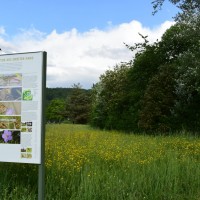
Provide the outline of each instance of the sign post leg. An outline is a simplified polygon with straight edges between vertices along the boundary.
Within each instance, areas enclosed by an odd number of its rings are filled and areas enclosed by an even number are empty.
[[[44,163],[41,163],[38,167],[38,200],[44,200],[45,198],[45,170]]]

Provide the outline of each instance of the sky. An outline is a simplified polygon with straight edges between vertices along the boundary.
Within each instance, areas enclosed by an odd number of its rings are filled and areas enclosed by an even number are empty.
[[[40,51],[47,51],[47,87],[55,88],[56,87],[70,87],[74,84],[80,83],[84,89],[90,89],[92,85],[98,82],[100,75],[104,74],[106,70],[111,69],[117,64],[123,62],[127,62],[133,58],[133,53],[125,47],[124,43],[131,45],[142,41],[139,33],[148,37],[151,42],[161,38],[162,34],[174,23],[173,18],[178,11],[175,7],[166,1],[162,9],[156,15],[152,15],[153,8],[150,0],[70,0],[9,0],[1,2],[0,23],[0,47],[3,53],[16,53]]]

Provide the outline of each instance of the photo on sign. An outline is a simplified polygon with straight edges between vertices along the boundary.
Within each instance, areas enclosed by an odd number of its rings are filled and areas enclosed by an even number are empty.
[[[0,129],[21,129],[21,116],[0,116]]]
[[[32,128],[26,127],[21,127],[21,132],[33,133],[32,132]]]
[[[7,144],[20,144],[20,131],[6,130],[2,130],[4,131],[0,131],[0,144],[6,143]]]
[[[25,150],[29,153],[31,153],[32,152],[32,148],[29,147]]]
[[[22,89],[21,87],[17,88],[19,87],[15,87],[13,88],[0,88],[0,101],[20,101],[22,97]]]
[[[21,132],[28,132],[27,128],[25,127],[21,127]]]
[[[34,100],[33,99],[33,95],[31,90],[29,89],[25,89],[27,90],[23,90],[23,100],[28,101]]]
[[[29,121],[27,122],[21,122],[21,132],[33,133],[32,132],[32,125],[33,123]]]
[[[0,77],[0,86],[22,86],[22,74],[20,73],[15,73],[13,74],[1,74]]]
[[[25,158],[30,159],[32,158],[32,154],[26,153],[21,153],[21,158]]]
[[[21,115],[21,102],[0,102],[0,115]]]
[[[21,153],[21,158],[27,158],[27,154],[25,153]]]
[[[27,149],[23,148],[22,147],[21,152],[26,152],[26,150]]]
[[[32,154],[30,153],[28,153],[27,156],[28,159],[31,159],[32,158]]]

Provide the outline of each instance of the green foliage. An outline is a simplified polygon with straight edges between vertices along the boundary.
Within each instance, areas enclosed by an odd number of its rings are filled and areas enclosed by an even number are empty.
[[[198,15],[200,11],[200,1],[198,0],[170,0],[168,1],[175,5],[179,8],[181,12],[178,12],[178,13],[175,18],[177,22],[178,21],[181,22],[190,20],[192,17]],[[153,12],[154,15],[159,10],[161,9],[163,4],[166,1],[164,0],[155,0],[153,1],[152,2],[154,11]]]
[[[172,65],[165,65],[160,67],[159,72],[151,79],[145,92],[144,96],[142,100],[142,104],[140,114],[139,123],[138,123],[140,128],[145,131],[158,132],[167,132],[171,130],[172,130],[173,126],[171,111],[175,103],[174,101],[176,97],[175,92],[175,67]]]
[[[126,101],[129,106],[127,114],[130,118],[128,122],[132,131],[138,131],[139,112],[141,108],[141,100],[143,97],[147,88],[148,84],[151,79],[157,72],[160,65],[163,64],[165,59],[161,53],[160,55],[158,43],[155,43],[151,45],[145,42],[145,49],[141,52],[137,54],[136,55],[131,68],[130,69],[127,77],[128,79],[128,86],[126,89],[127,97],[127,101]]]
[[[128,131],[141,131],[159,133],[180,130],[183,128],[186,130],[198,131],[200,127],[200,111],[199,107],[200,97],[200,40],[200,16],[198,10],[199,2],[183,1],[170,1],[179,5],[184,14],[179,16],[177,23],[165,32],[160,41],[155,42],[151,45],[148,41],[148,37],[140,34],[144,41],[133,46],[126,45],[135,55],[134,59],[127,63],[118,66],[111,70],[106,71],[100,78],[100,82],[92,89],[94,94],[92,111],[92,124],[101,128],[112,129],[118,129]],[[164,1],[154,1],[155,5],[161,6]]]
[[[121,117],[122,113],[124,113],[126,105],[125,102],[126,93],[125,92],[125,88],[127,88],[127,72],[129,71],[129,67],[131,67],[127,64],[120,64],[122,65],[118,65],[112,70],[107,70],[100,78],[100,82],[93,87],[92,94],[93,101],[92,102],[92,106],[91,123],[93,126],[97,126],[101,128],[114,129],[124,129],[125,127],[125,123],[123,118]]]
[[[193,46],[194,42],[194,39],[191,38],[191,30],[187,24],[179,23],[177,23],[171,27],[163,34],[161,42],[159,44],[159,49],[160,53],[165,59],[165,63],[173,62],[175,60],[184,52],[186,51]],[[188,34],[186,33],[187,29],[190,33]]]
[[[66,112],[65,104],[66,104],[64,100],[60,99],[53,99],[49,104],[47,107],[46,112],[46,118],[47,122],[53,122],[58,123],[62,122],[65,118]]]
[[[67,121],[75,123],[79,123],[83,124],[88,122],[89,116],[89,112],[91,103],[90,98],[90,91],[88,90],[82,89],[80,84],[75,84],[70,88],[47,88],[46,93],[47,106],[46,107],[46,121],[48,122],[59,123],[64,121],[66,122]]]
[[[46,100],[48,104],[51,100],[57,99],[61,99],[66,100],[67,97],[71,94],[72,90],[72,88],[46,88]]]
[[[193,116],[189,117],[189,110],[192,111],[188,103],[181,103],[186,96],[181,96],[181,92],[186,92],[189,87],[193,87],[198,83],[194,82],[191,82],[194,77],[199,80],[199,75],[196,70],[190,70],[193,68],[198,68],[197,60],[197,56],[192,56],[192,52],[190,56],[196,65],[195,67],[193,63],[186,62],[186,52],[191,52],[196,50],[197,38],[191,39],[189,32],[194,33],[193,26],[187,24],[179,23],[170,28],[163,36],[161,42],[159,42],[159,48],[160,54],[164,55],[164,66],[161,65],[158,72],[154,74],[151,80],[147,85],[144,97],[141,99],[143,103],[140,109],[140,113],[139,124],[141,128],[146,131],[158,131],[164,132],[176,129],[184,128],[188,127],[182,118],[184,117],[190,120],[188,122],[197,117],[196,113],[198,108],[192,110]],[[187,112],[188,117],[183,115],[184,111],[183,106],[185,104]],[[185,81],[191,83],[186,85]],[[192,71],[193,71],[193,75],[189,75]],[[177,114],[179,113],[181,109],[182,114]],[[191,72],[187,72],[188,69]],[[183,84],[185,87],[183,90]],[[192,102],[194,99],[192,96]]]
[[[175,115],[176,121],[180,121],[182,122],[181,126],[185,129],[187,130],[198,131],[200,127],[200,109],[199,105],[200,99],[200,54],[199,52],[195,53],[187,52],[181,56],[178,61],[177,65],[178,69],[177,73],[177,77],[176,82],[177,80],[176,90],[175,90],[178,98],[176,99],[176,103],[173,111]]]
[[[90,118],[90,124],[93,126],[101,128],[104,128],[106,120],[106,115],[107,117],[106,110],[106,101],[102,95],[103,89],[102,83],[100,82],[96,84],[95,84],[92,89],[92,93],[91,98],[92,96],[92,102]]]
[[[90,93],[83,90],[80,84],[74,84],[72,89],[73,89],[70,95],[67,99],[67,104],[66,102],[67,108],[67,115],[69,119],[72,123],[80,124],[84,124],[88,123],[89,117],[90,108],[91,106]]]

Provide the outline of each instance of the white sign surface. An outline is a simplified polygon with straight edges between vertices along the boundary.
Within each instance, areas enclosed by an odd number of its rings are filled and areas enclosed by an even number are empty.
[[[43,111],[42,107],[44,86],[43,79],[45,76],[44,55],[45,52],[35,52],[31,53],[26,53],[14,54],[0,55],[0,162],[13,162],[26,163],[41,164],[41,148],[43,120]]]

